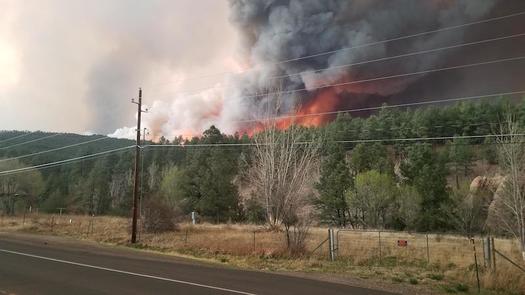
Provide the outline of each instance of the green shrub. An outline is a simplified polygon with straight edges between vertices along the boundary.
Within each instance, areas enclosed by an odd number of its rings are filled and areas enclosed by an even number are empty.
[[[427,276],[427,277],[433,280],[440,281],[444,279],[444,275],[443,274],[433,273],[432,273]]]
[[[460,292],[467,292],[469,291],[469,287],[466,285],[461,283],[457,283],[459,284],[456,284],[455,289]]]

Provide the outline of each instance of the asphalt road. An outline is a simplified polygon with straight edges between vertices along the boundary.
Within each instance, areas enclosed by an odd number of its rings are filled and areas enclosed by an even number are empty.
[[[360,288],[346,285],[263,272],[245,271],[197,262],[191,260],[141,252],[133,250],[100,246],[93,243],[71,241],[60,238],[1,233],[0,238],[0,294],[28,295],[33,294],[72,294],[76,295],[91,294],[303,294],[346,294],[359,295],[363,294],[386,295],[391,293]]]

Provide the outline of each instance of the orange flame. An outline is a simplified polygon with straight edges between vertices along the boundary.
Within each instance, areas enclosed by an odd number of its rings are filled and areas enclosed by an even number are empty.
[[[282,116],[282,118],[278,118],[274,123],[277,129],[281,130],[285,130],[293,124],[306,127],[316,127],[324,125],[332,121],[336,118],[337,114],[333,112],[345,107],[349,106],[354,102],[344,96],[350,93],[360,93],[364,92],[371,93],[375,92],[374,87],[366,86],[358,86],[355,84],[328,88],[317,91],[317,94],[307,102],[303,104],[295,111]],[[240,132],[251,136],[266,129],[270,126],[270,122],[258,122]],[[325,83],[318,82],[320,86],[332,83],[338,83],[342,81],[349,81],[349,76],[345,75],[336,81],[332,81]]]

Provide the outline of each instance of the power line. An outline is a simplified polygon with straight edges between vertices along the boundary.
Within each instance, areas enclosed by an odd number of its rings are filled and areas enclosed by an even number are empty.
[[[382,131],[405,130],[422,130],[431,131],[427,128],[433,128],[437,129],[449,127],[454,128],[466,127],[479,126],[492,126],[499,125],[499,122],[482,122],[484,123],[479,123],[457,124],[443,124],[439,125],[421,126],[417,127],[411,126],[396,126],[385,128],[364,128],[360,130],[339,130],[335,132],[361,132]]]
[[[370,139],[346,140],[341,140],[331,141],[328,143],[362,143],[385,142],[403,142],[426,141],[451,140],[452,139],[469,139],[492,138],[502,137],[519,136],[525,136],[525,133],[521,134],[497,134],[475,135],[451,136],[429,137],[396,138]],[[236,146],[257,146],[262,144],[253,143],[217,143],[213,144],[177,144],[155,145],[147,145],[141,148],[175,147],[183,148],[192,147],[213,147]],[[296,143],[299,145],[314,143],[311,141],[305,141]],[[270,145],[273,143],[267,143],[261,145]]]
[[[520,94],[525,94],[525,90],[520,90],[522,91],[506,92],[484,95],[471,96],[454,98],[450,98],[439,100],[418,101],[418,102],[407,103],[390,105],[385,105],[370,107],[358,108],[335,111],[313,113],[292,115],[279,116],[254,119],[241,120],[231,121],[234,122],[242,123],[255,122],[260,122],[276,120],[297,118],[315,116],[331,115],[345,113],[359,112],[375,110],[395,108],[405,107],[416,106],[441,103],[454,102],[487,98],[513,95]]]
[[[268,80],[281,79],[285,78],[318,73],[325,71],[329,71],[363,65],[408,57],[420,55],[459,48],[463,47],[470,46],[516,38],[525,36],[525,32],[524,33],[516,34],[470,42],[457,44],[448,46],[424,50],[397,55],[373,59],[347,64],[332,66],[320,69],[300,72],[291,74],[271,76],[266,79]],[[217,86],[215,87],[211,87],[203,88],[191,91],[173,93],[172,95],[197,95],[203,91],[214,89],[222,89],[226,86]]]
[[[22,172],[24,171],[38,169],[52,165],[69,163],[70,162],[82,159],[87,159],[101,155],[104,155],[136,147],[135,145],[131,145],[133,146],[128,146],[110,150],[108,151],[100,152],[77,157],[49,163],[42,164],[29,167],[25,167],[11,170],[1,171],[0,172],[0,176],[3,176],[9,173],[18,172]]]
[[[33,133],[28,132],[26,133],[24,133],[20,135],[16,136],[6,139],[0,141],[0,143],[2,143],[10,141],[21,138],[25,137],[32,134]]]
[[[504,19],[522,15],[525,15],[525,11],[515,13],[503,16],[491,18],[483,20],[468,23],[446,27],[439,29],[424,32],[408,35],[398,37],[374,42],[367,43],[359,45],[348,47],[330,51],[322,52],[315,54],[305,56],[286,60],[280,61],[275,64],[281,64],[295,61],[317,57],[326,55],[334,53],[341,51],[351,50],[359,48],[369,47],[370,46],[393,42],[422,36],[456,29],[468,26],[490,22]]]
[[[99,138],[78,143],[60,147],[47,150],[28,154],[9,158],[4,159],[0,159],[0,163],[8,161],[20,159],[34,156],[48,153],[62,150],[87,144],[107,139],[109,139],[110,138],[105,136]]]
[[[525,56],[519,56],[517,57],[507,58],[475,63],[459,65],[427,70],[393,75],[385,76],[353,81],[319,86],[320,87],[306,88],[301,88],[293,90],[272,92],[261,94],[257,94],[240,97],[243,98],[253,98],[266,96],[270,95],[281,94],[292,94],[292,93],[308,91],[323,89],[334,87],[344,86],[358,84],[391,79],[425,74],[438,72],[479,66],[499,63],[522,60],[525,59]]]
[[[329,70],[352,67],[353,66],[385,61],[395,59],[419,55],[453,49],[469,46],[482,44],[492,42],[521,37],[525,36],[525,33],[519,33],[521,34],[516,34],[477,41],[452,45],[438,48],[431,49],[412,52],[407,53],[393,56],[380,58],[359,62],[348,64],[340,65],[329,67],[322,69],[302,72],[293,74],[276,76],[271,77],[268,79],[274,79],[290,77],[306,74],[311,74]]]
[[[344,140],[330,141],[327,143],[363,143],[386,142],[405,142],[428,141],[463,139],[498,138],[497,137],[525,136],[525,133],[521,133],[517,134],[493,134],[481,135],[459,136],[426,137],[400,138],[369,139],[349,140]],[[69,164],[81,160],[91,159],[112,153],[122,151],[136,147],[135,145],[120,148],[88,155],[77,157],[55,162],[47,163],[39,165],[4,171],[0,171],[0,177],[29,171],[49,168]],[[256,146],[261,144],[251,143],[217,143],[213,144],[193,144],[161,145],[145,145],[140,148],[175,147],[181,148],[202,147],[228,147],[251,146]],[[314,142],[312,141],[305,141],[301,142],[297,142],[296,145],[305,145]],[[262,144],[262,145],[270,145],[272,143]]]
[[[315,54],[294,58],[279,61],[269,64],[274,66],[285,63],[317,57],[335,53],[341,51],[352,50],[397,41],[433,34],[441,32],[449,31],[465,27],[511,18],[518,16],[525,15],[525,11],[510,14],[486,19],[442,28],[418,33],[407,35],[371,42],[361,44],[329,51],[321,52]],[[250,72],[260,70],[256,68],[252,68],[239,73],[232,71],[227,71],[191,77],[185,79],[182,81],[187,81],[217,76],[222,76],[228,74],[244,74]],[[168,84],[172,83],[174,82],[165,82],[163,83],[156,83],[149,86]]]
[[[338,141],[338,143],[363,143],[386,142],[403,142],[426,141],[434,141],[460,139],[470,139],[493,138],[501,137],[520,136],[525,136],[525,133],[521,134],[498,134],[478,135],[456,136],[429,137],[400,138],[382,139],[370,139],[350,140],[346,140]]]
[[[29,172],[35,170],[42,170],[57,167],[75,163],[90,160],[96,159],[107,156],[107,154],[103,154],[95,156],[94,156],[87,158],[71,160],[71,161],[64,163],[52,164],[54,163],[49,163],[49,165],[43,167],[35,168],[23,171],[13,172],[12,173],[0,174],[0,177],[15,174],[26,172]],[[115,151],[115,153],[119,153],[125,151],[124,149],[119,151]],[[6,171],[4,172],[8,172],[10,171]]]
[[[60,133],[56,133],[51,135],[42,137],[24,142],[12,145],[5,147],[0,148],[0,150],[3,150],[8,149],[14,147],[25,145],[27,144],[36,142],[51,138],[61,135]]]

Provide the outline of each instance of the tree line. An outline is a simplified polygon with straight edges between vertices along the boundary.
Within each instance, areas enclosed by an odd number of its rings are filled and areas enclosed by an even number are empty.
[[[270,223],[287,226],[297,225],[305,214],[318,223],[359,228],[381,228],[424,231],[459,230],[463,228],[454,215],[469,182],[474,164],[481,161],[490,165],[499,164],[495,143],[491,138],[460,139],[456,137],[493,134],[507,113],[514,113],[523,127],[525,120],[525,104],[516,104],[503,98],[492,101],[460,103],[446,106],[405,109],[385,107],[373,114],[340,115],[327,125],[320,127],[294,127],[289,130],[267,130],[253,137],[239,134],[226,135],[213,125],[199,137],[167,139],[163,138],[153,147],[143,149],[141,187],[145,210],[149,202],[156,202],[183,215],[196,211],[202,219],[212,222],[237,222]],[[0,195],[3,212],[8,214],[32,207],[47,212],[57,212],[57,208],[66,208],[69,213],[129,215],[131,208],[133,177],[133,150],[129,149],[95,159],[23,173],[0,176]],[[46,154],[0,162],[0,171],[32,166],[133,144],[126,140],[107,139],[84,146]],[[62,135],[38,143],[0,150],[0,158],[11,158],[89,139],[78,135]],[[403,142],[394,139],[450,137],[442,140]],[[2,132],[0,141],[22,134],[18,132]],[[205,145],[250,143],[254,145],[210,146]],[[18,140],[22,142],[43,135],[35,134]],[[178,147],[162,147],[168,144],[183,144]],[[270,141],[281,145],[268,148]],[[306,141],[316,145],[296,144]],[[16,140],[0,147],[16,144]]]

